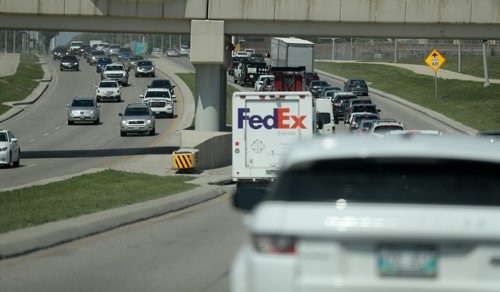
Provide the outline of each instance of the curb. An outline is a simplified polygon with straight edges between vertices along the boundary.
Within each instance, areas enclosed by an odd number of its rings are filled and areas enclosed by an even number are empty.
[[[0,234],[0,260],[23,255],[80,239],[114,229],[123,226],[146,220],[190,207],[216,198],[231,191],[218,186],[201,186],[189,191],[176,194],[163,198],[153,200],[90,214],[78,217],[13,231],[4,234]]]
[[[402,98],[385,92],[374,88],[370,88],[369,90],[383,97],[405,106],[437,121],[461,133],[473,136],[479,132],[477,130],[465,125],[446,116],[442,114],[437,112],[406,100]],[[326,72],[321,70],[315,69],[319,74],[325,75],[329,77],[337,80],[344,83],[347,79],[343,77]]]

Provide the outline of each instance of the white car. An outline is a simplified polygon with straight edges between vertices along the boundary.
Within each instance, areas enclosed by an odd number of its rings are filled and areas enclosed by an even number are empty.
[[[180,56],[190,56],[190,48],[186,45],[181,45],[179,51]]]
[[[230,292],[303,291],[378,291],[489,292],[498,291],[500,284],[500,154],[496,144],[466,136],[445,137],[413,136],[393,136],[380,139],[368,136],[325,137],[302,142],[293,147],[283,161],[280,175],[269,194],[258,188],[239,191],[233,198],[234,205],[239,208],[253,211],[244,218],[249,234],[234,259],[230,274]]]
[[[18,139],[14,135],[12,131],[5,129],[0,129],[0,164],[6,167],[10,167],[12,165],[16,167],[20,167],[20,158],[21,152],[20,148],[18,144]]]
[[[272,82],[274,82],[274,75],[270,75],[264,74],[265,75],[260,75],[257,79],[257,80],[254,85],[254,89],[255,91],[259,91],[263,84],[265,79],[271,79]]]
[[[143,98],[143,103],[147,104],[153,112],[156,117],[159,117],[164,116],[170,118],[174,118],[175,114],[174,104],[172,100],[171,99],[159,98],[145,98],[144,100]]]
[[[122,88],[117,81],[113,80],[101,80],[98,86],[94,86],[96,87],[96,98],[97,102],[99,102],[103,100],[113,100],[119,102],[123,99],[121,99],[121,94],[120,89]]]
[[[170,90],[166,88],[148,88],[144,94],[139,96],[142,100],[143,97],[144,99],[149,98],[162,98],[167,99],[171,101],[173,101],[173,97],[171,94]]]

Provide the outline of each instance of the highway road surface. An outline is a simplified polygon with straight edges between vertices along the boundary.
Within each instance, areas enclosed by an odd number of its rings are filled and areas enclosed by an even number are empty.
[[[22,153],[21,167],[8,169],[0,168],[0,189],[21,185],[44,179],[82,172],[91,168],[109,166],[119,159],[133,154],[156,153],[169,153],[173,150],[159,145],[159,140],[173,131],[174,119],[157,119],[156,136],[134,136],[120,137],[119,128],[120,117],[117,115],[124,110],[127,103],[141,102],[139,95],[144,93],[152,78],[147,77],[135,78],[132,70],[130,71],[129,86],[122,88],[122,97],[124,101],[120,103],[106,102],[101,102],[101,125],[67,125],[67,106],[75,96],[95,96],[95,86],[100,80],[100,74],[95,72],[95,66],[88,65],[83,58],[80,62],[81,72],[68,71],[60,72],[58,67],[60,62],[47,59],[47,63],[53,74],[53,80],[44,95],[35,103],[26,107],[22,113],[0,124],[0,128],[10,128],[18,138]],[[177,90],[177,113],[181,113],[180,109],[183,105],[183,97]],[[157,72],[157,78],[168,78]]]

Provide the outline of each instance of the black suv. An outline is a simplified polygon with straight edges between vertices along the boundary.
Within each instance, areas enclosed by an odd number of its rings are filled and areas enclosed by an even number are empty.
[[[67,70],[72,70],[79,71],[79,59],[77,56],[73,55],[65,55],[64,57],[63,55],[60,61],[60,71]]]
[[[151,84],[146,87],[151,88],[160,88],[169,89],[171,96],[174,96],[174,91],[175,85],[172,85],[171,81],[166,79],[154,79],[156,80],[152,80]]]
[[[352,92],[358,95],[364,96],[368,96],[368,87],[365,81],[364,80],[354,79],[350,79],[352,80],[347,80],[344,84],[344,91],[347,92]]]

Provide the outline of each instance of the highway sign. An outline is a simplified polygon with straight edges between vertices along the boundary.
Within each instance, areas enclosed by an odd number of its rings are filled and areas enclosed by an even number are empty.
[[[437,72],[440,67],[444,64],[446,60],[438,51],[434,49],[428,56],[425,60],[425,63],[432,69],[436,72]]]

